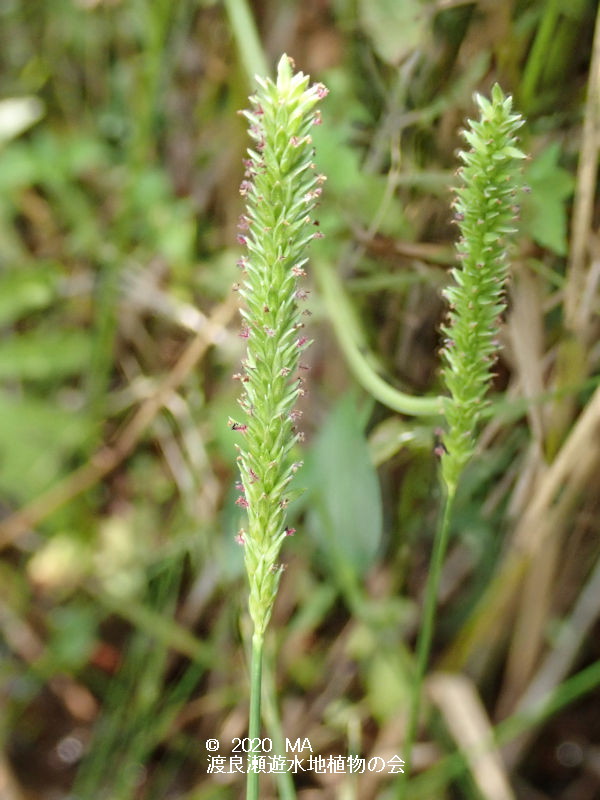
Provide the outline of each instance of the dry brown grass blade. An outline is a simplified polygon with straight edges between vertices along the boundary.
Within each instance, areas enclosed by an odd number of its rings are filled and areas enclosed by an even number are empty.
[[[579,382],[587,372],[583,344],[588,335],[592,302],[583,300],[590,291],[589,278],[594,272],[585,268],[591,226],[600,136],[600,13],[597,18],[593,58],[591,65],[574,211],[568,275],[565,290],[565,323],[572,336],[562,341],[558,349],[556,378],[559,387]],[[563,538],[568,526],[555,524],[552,535],[546,537],[547,545],[539,549],[526,575],[512,634],[504,683],[498,707],[499,716],[504,716],[509,712],[531,677],[543,645],[544,628],[552,598],[552,587]],[[532,403],[529,419],[538,454],[545,450],[552,456],[570,425],[575,411],[574,401],[563,398],[552,404],[550,417],[544,421],[541,407]],[[542,394],[543,380],[540,368],[542,357],[525,359],[531,347],[531,339],[518,323],[527,320],[526,315],[519,321],[519,296],[518,292],[510,327],[519,375],[527,397],[529,388]],[[538,481],[545,468],[540,459],[535,473]]]
[[[552,649],[547,655],[523,694],[514,708],[515,713],[525,712],[534,707],[566,678],[580,649],[582,644],[600,615],[600,558],[596,563],[569,616],[564,622]],[[506,760],[512,767],[518,763],[535,734],[535,730],[530,730],[508,744],[503,750]]]
[[[212,345],[222,338],[224,329],[231,320],[237,309],[237,301],[233,299],[218,306],[202,328],[188,345],[174,367],[154,393],[143,402],[129,422],[125,425],[113,444],[102,447],[91,459],[30,503],[4,520],[0,526],[0,550],[14,542],[27,531],[62,506],[94,485],[119,465],[134,449],[141,435],[167,401],[172,393],[181,385]]]
[[[492,726],[473,683],[466,676],[441,673],[435,673],[427,682],[428,693],[441,712],[450,733],[464,755],[479,791],[485,800],[514,800],[515,796],[512,791],[501,758],[496,750],[481,745],[493,741]]]
[[[503,623],[513,606],[516,591],[532,560],[560,526],[567,524],[568,515],[600,462],[600,387],[595,392],[587,406],[582,412],[554,462],[538,485],[515,530],[510,547],[498,572],[482,598],[473,615],[448,649],[441,661],[445,669],[458,670],[485,641],[484,651],[489,649],[491,639],[496,640],[508,626]]]
[[[597,462],[600,456],[600,388],[597,388],[585,409],[581,413],[570,434],[545,476],[515,531],[514,541],[517,548],[534,556],[543,542],[543,537],[536,532],[535,525],[552,507],[555,498],[561,490],[572,484],[576,477],[581,486],[585,485],[584,477],[588,477],[589,471]]]
[[[553,588],[558,560],[561,550],[562,538],[567,532],[567,526],[555,526],[553,533],[547,537],[547,542],[533,561],[525,577],[512,630],[503,684],[497,706],[497,713],[500,718],[508,716],[517,699],[521,694],[534,671],[544,644],[544,636],[548,619],[551,612]]]
[[[512,632],[506,671],[499,708],[501,717],[520,694],[534,670],[543,642],[545,623],[552,596],[551,585],[560,548],[558,535],[549,536],[548,545],[542,549],[526,575]],[[544,364],[544,316],[542,290],[538,275],[525,268],[517,271],[511,293],[513,301],[508,328],[513,369],[524,396],[530,400],[543,395],[545,389]],[[528,486],[525,494],[518,488],[515,499],[521,506],[512,510],[518,514],[522,513],[533,489],[540,483],[547,470],[544,454],[547,425],[547,407],[536,402],[530,402],[527,412],[532,439],[525,472],[520,479]]]
[[[532,564],[526,575],[512,634],[502,696],[499,705],[500,713],[509,708],[522,691],[533,671],[542,646],[545,624],[552,596],[551,584],[559,551],[559,535],[549,536],[548,546],[544,547]],[[513,301],[508,330],[514,371],[525,397],[531,400],[543,395],[545,389],[544,368],[544,315],[541,285],[537,275],[525,268],[517,272],[511,293]],[[525,505],[534,487],[540,483],[547,470],[543,454],[547,428],[546,407],[536,402],[531,402],[528,407],[529,426],[532,433],[531,448],[523,480],[527,482],[527,493],[518,492],[521,502]]]
[[[516,270],[511,292],[512,307],[507,330],[510,343],[510,352],[513,369],[518,377],[524,397],[532,401],[544,394],[546,387],[543,368],[544,362],[544,314],[542,290],[538,276],[524,267]],[[527,414],[531,431],[541,453],[545,436],[544,406],[537,402],[531,402],[528,406]]]
[[[6,757],[0,753],[0,800],[25,800],[25,794],[21,789],[17,781]]]
[[[590,304],[581,301],[585,293],[588,278],[585,264],[593,214],[594,198],[598,168],[598,155],[600,151],[600,9],[597,13],[585,112],[572,222],[571,243],[565,290],[565,319],[566,327],[581,339],[585,339],[590,320]]]

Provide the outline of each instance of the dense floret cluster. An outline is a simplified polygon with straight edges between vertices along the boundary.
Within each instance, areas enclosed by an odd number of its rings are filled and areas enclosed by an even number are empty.
[[[480,121],[469,121],[469,130],[462,132],[471,149],[459,153],[464,165],[458,170],[462,186],[457,189],[454,204],[455,216],[461,235],[458,244],[459,266],[452,270],[454,285],[444,291],[450,307],[448,323],[442,328],[445,338],[443,352],[444,366],[443,377],[451,395],[445,409],[448,426],[442,456],[442,474],[449,491],[453,493],[461,471],[474,450],[477,425],[491,378],[493,361],[498,348],[497,337],[499,318],[505,307],[504,294],[508,268],[506,253],[507,238],[515,231],[514,222],[518,209],[515,203],[515,176],[519,161],[525,157],[516,145],[515,133],[523,123],[521,116],[512,113],[512,98],[504,96],[499,86],[494,85],[491,101],[477,94],[476,101],[480,110]]]
[[[316,173],[310,129],[321,122],[316,105],[328,92],[322,84],[309,85],[309,76],[293,72],[291,60],[284,55],[278,65],[276,81],[257,79],[260,89],[250,98],[252,109],[242,112],[249,122],[249,133],[254,142],[245,161],[245,175],[240,190],[247,207],[240,221],[238,240],[248,251],[238,262],[244,278],[237,288],[244,300],[242,336],[248,344],[242,372],[236,376],[244,387],[240,402],[246,416],[243,422],[232,422],[230,426],[242,436],[238,457],[241,476],[239,505],[247,509],[248,529],[239,531],[238,540],[243,545],[250,586],[249,608],[258,638],[264,633],[276,594],[281,571],[278,558],[282,542],[293,530],[285,526],[286,508],[292,496],[289,485],[300,464],[291,455],[295,444],[303,435],[296,429],[300,413],[295,407],[298,397],[304,393],[300,354],[311,343],[303,333],[305,313],[298,308],[308,295],[299,283],[305,274],[307,244],[320,235],[310,215],[321,193],[324,177]]]

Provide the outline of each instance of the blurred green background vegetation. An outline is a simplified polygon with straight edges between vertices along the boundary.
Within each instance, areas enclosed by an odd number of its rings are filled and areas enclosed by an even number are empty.
[[[270,68],[283,51],[330,90],[315,139],[319,169],[329,177],[318,217],[326,238],[313,245],[313,261],[338,279],[333,300],[311,283],[308,395],[303,402],[306,443],[298,483],[308,490],[292,507],[292,524],[299,530],[283,552],[287,567],[272,624],[270,699],[277,697],[285,737],[308,737],[316,754],[400,755],[421,595],[439,501],[434,450],[436,421],[411,421],[378,404],[353,376],[342,354],[345,334],[388,382],[414,394],[437,394],[441,289],[454,258],[450,204],[460,126],[473,110],[472,95],[499,81],[527,120],[521,145],[532,157],[525,170],[521,229],[492,415],[461,490],[442,593],[434,663],[447,677],[431,676],[428,720],[415,755],[422,776],[411,797],[592,800],[600,795],[598,484],[598,222],[597,171],[600,140],[600,47],[594,0],[282,0],[260,0],[249,5]],[[235,292],[241,161],[248,142],[240,110],[251,88],[244,66],[252,56],[250,28],[234,28],[244,3],[194,0],[4,0],[0,5],[0,325],[0,795],[3,800],[228,799],[242,797],[243,776],[207,774],[206,739],[244,737],[246,720],[245,589],[237,532],[235,449],[226,420],[235,413],[241,348]],[[298,798],[390,798],[396,795],[393,775],[306,775],[296,781]],[[474,719],[479,734],[519,711],[534,715],[503,742],[505,761],[477,770],[455,754]],[[555,701],[553,716],[531,711],[550,691]],[[265,779],[264,798],[275,797],[274,784]]]

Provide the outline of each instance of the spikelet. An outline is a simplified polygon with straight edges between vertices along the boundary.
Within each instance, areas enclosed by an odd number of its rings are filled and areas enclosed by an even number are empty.
[[[505,308],[505,286],[508,272],[507,245],[515,230],[514,223],[518,210],[515,204],[518,164],[526,156],[518,149],[515,134],[524,122],[521,116],[512,113],[512,98],[504,95],[497,83],[492,90],[491,101],[479,95],[475,98],[480,111],[480,121],[469,121],[469,129],[462,133],[470,148],[459,153],[463,165],[458,172],[461,180],[453,206],[461,235],[457,247],[460,264],[452,272],[454,284],[443,292],[450,307],[448,321],[442,329],[446,341],[442,352],[444,362],[443,377],[450,394],[446,407],[447,431],[441,456],[442,477],[450,494],[454,493],[459,476],[474,450],[477,426],[491,379],[493,362],[498,349],[497,336],[500,316]]]
[[[256,637],[262,638],[271,613],[281,573],[278,557],[283,541],[294,530],[285,526],[286,507],[294,495],[289,485],[300,464],[293,461],[292,449],[302,435],[295,429],[300,412],[295,409],[296,400],[304,391],[302,378],[298,373],[300,354],[310,343],[302,331],[304,326],[299,306],[308,294],[298,283],[305,274],[307,245],[321,235],[314,226],[310,215],[321,193],[324,177],[316,173],[311,136],[312,126],[321,122],[316,106],[328,92],[322,84],[309,85],[309,77],[300,72],[293,74],[291,59],[284,55],[278,63],[276,81],[257,78],[259,89],[250,99],[252,109],[242,112],[247,119],[253,144],[245,161],[246,172],[240,190],[247,207],[240,221],[239,242],[247,247],[247,254],[238,261],[245,279],[237,288],[245,303],[241,336],[247,341],[247,353],[239,376],[244,391],[239,401],[245,415],[244,422],[232,422],[230,427],[241,436],[238,456],[241,478],[239,505],[247,510],[249,526],[236,537],[243,544],[250,589],[249,608]]]

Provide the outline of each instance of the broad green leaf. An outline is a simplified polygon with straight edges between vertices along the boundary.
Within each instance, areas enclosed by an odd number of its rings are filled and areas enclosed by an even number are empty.
[[[319,218],[322,228],[328,232],[325,244],[334,232],[347,230],[348,222],[369,227],[376,216],[380,217],[378,231],[389,235],[405,237],[410,236],[410,228],[406,220],[404,209],[397,196],[389,193],[386,176],[363,170],[361,150],[352,143],[356,136],[357,124],[368,126],[374,123],[368,110],[357,101],[355,88],[344,74],[337,70],[332,70],[324,76],[330,92],[327,102],[327,123],[314,129],[311,134],[314,140],[319,170],[327,175],[327,192],[328,202],[319,207]]]
[[[369,706],[373,713],[382,723],[398,716],[399,709],[407,708],[410,696],[410,684],[407,674],[407,666],[399,652],[386,652],[380,651],[374,653],[367,670],[366,681]]]
[[[76,452],[80,451],[90,431],[89,420],[81,413],[76,413],[53,404],[48,398],[38,399],[29,396],[13,395],[5,392],[0,394],[0,462],[2,466],[0,473],[0,492],[17,502],[25,502],[56,481],[63,474],[65,462]]]
[[[375,216],[381,213],[382,202],[385,202],[384,213],[377,229],[382,233],[393,235],[407,235],[409,230],[402,206],[397,197],[387,195],[387,180],[383,175],[367,173],[362,169],[358,151],[349,144],[351,136],[350,131],[343,126],[332,126],[323,131],[324,126],[313,135],[319,156],[319,166],[327,175],[327,187],[328,197],[336,199],[332,206],[334,213],[324,205],[320,210],[319,217],[322,227],[330,233],[345,226],[344,219],[351,219],[366,227],[371,225]]]
[[[57,292],[57,277],[54,265],[50,264],[40,264],[33,268],[27,268],[15,269],[0,275],[0,325],[8,325],[27,313],[47,307],[55,299]],[[0,346],[0,361],[2,351]]]
[[[379,482],[369,451],[354,398],[347,396],[337,404],[326,422],[309,456],[304,476],[308,484],[310,494],[307,500],[309,526],[322,550],[331,561],[332,570],[342,576],[350,577],[349,570],[355,577],[365,573],[374,561],[380,547],[382,531],[382,511]]]
[[[32,155],[32,149],[30,143],[15,142],[0,150],[0,191],[3,195],[34,183],[39,177],[39,170],[35,159]]]
[[[3,340],[0,346],[0,379],[31,380],[55,379],[80,372],[89,362],[91,349],[89,336],[83,331],[52,330],[44,331],[36,329]]]
[[[405,57],[418,48],[422,47],[430,27],[427,8],[420,0],[360,0],[360,14],[362,25],[379,56],[385,61],[394,65],[401,63]]]
[[[51,663],[52,668],[67,671],[78,669],[85,665],[97,644],[96,635],[96,627],[98,614],[96,610],[84,605],[73,605],[54,608],[51,615],[51,636],[48,646],[48,659]]]
[[[428,450],[432,453],[434,441],[431,429],[421,426],[415,426],[412,422],[408,423],[398,416],[394,416],[381,421],[369,436],[369,447],[373,463],[379,466],[393,457],[404,448],[409,452]]]
[[[532,192],[523,200],[523,226],[538,243],[559,255],[565,255],[567,251],[567,210],[566,201],[573,193],[574,179],[571,173],[559,166],[560,148],[559,143],[553,143],[535,157],[525,172],[525,180]]]

